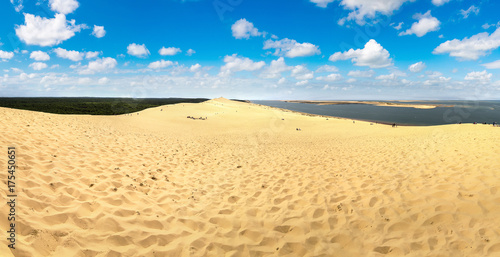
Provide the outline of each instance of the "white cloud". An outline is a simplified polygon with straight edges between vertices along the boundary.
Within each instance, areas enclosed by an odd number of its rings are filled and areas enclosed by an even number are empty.
[[[295,40],[290,39],[286,38],[285,39],[279,40],[273,41],[275,40],[270,39],[264,42],[263,50],[274,48],[272,49],[276,49],[274,55],[280,56],[284,55],[287,57],[291,58],[309,56],[315,55],[321,53],[318,46],[310,43],[299,43]]]
[[[328,4],[334,1],[335,0],[309,0],[313,3],[314,3],[319,7],[326,8]]]
[[[286,65],[285,61],[283,57],[281,57],[276,60],[271,61],[271,64],[262,72],[260,76],[263,78],[279,78],[281,77],[281,73],[289,70],[293,69],[293,67]]]
[[[489,29],[491,27],[500,27],[500,21],[496,24],[490,24],[486,23],[482,25],[482,28],[487,29]]]
[[[414,64],[410,65],[408,69],[412,72],[416,73],[420,72],[426,68],[425,62],[424,64],[421,60],[420,62],[418,62]]]
[[[248,39],[252,36],[258,36],[262,35],[262,33],[258,31],[258,29],[254,27],[253,23],[249,22],[245,19],[241,19],[237,21],[231,26],[232,31],[232,35],[237,39],[244,39],[242,38]]]
[[[74,61],[80,61],[83,59],[84,55],[84,53],[72,50],[69,51],[65,49],[59,48],[55,48],[54,51],[58,57],[71,60]]]
[[[477,60],[479,57],[487,55],[491,51],[500,47],[500,28],[498,28],[490,35],[486,32],[480,33],[468,38],[467,37],[461,40],[455,39],[444,42],[434,49],[433,53],[438,54],[449,53],[450,56],[456,57],[460,60]]]
[[[359,25],[363,25],[366,23],[365,19],[368,18],[372,19],[376,17],[377,14],[380,14],[388,16],[392,15],[393,11],[398,10],[404,2],[410,1],[412,0],[342,0],[340,4],[343,8],[351,11],[346,18],[342,18],[339,24],[341,25],[347,20],[355,20]]]
[[[44,69],[48,67],[47,64],[40,62],[35,62],[29,65],[29,68],[30,66],[33,70],[37,70],[38,71]]]
[[[434,31],[436,31],[440,29],[440,21],[436,18],[431,16],[431,12],[430,10],[423,14],[418,13],[413,16],[413,18],[418,20],[418,22],[414,22],[411,27],[411,28],[405,31],[400,33],[399,35],[409,35],[414,34],[419,37],[423,36],[429,32]]]
[[[265,66],[265,62],[263,61],[255,62],[248,58],[242,57],[243,58],[238,57],[235,53],[231,56],[225,56],[224,60],[225,64],[225,65],[220,68],[220,71],[219,76],[228,76],[232,74],[230,73],[241,71],[255,71],[260,69]]]
[[[98,80],[99,85],[100,84],[103,85],[109,83],[109,79],[106,77],[104,77]]]
[[[345,82],[349,83],[353,83],[357,81],[356,79],[352,78],[349,79]]]
[[[200,64],[197,63],[193,65],[188,69],[192,72],[196,72],[200,70],[202,66]]]
[[[71,13],[76,10],[79,6],[79,3],[75,0],[49,0],[49,2],[51,10],[55,11],[55,12],[63,14],[67,14]]]
[[[346,75],[353,77],[356,77],[369,78],[374,76],[375,74],[376,73],[372,70],[363,71],[357,70],[353,70],[355,71],[348,71],[350,72]]]
[[[12,52],[8,52],[0,50],[0,59],[4,60],[8,60],[14,57],[14,53]]]
[[[149,55],[150,53],[148,49],[146,48],[145,44],[140,45],[133,43],[127,47],[127,53],[130,55],[138,57],[145,57]]]
[[[493,62],[482,64],[482,66],[486,67],[488,69],[500,69],[500,60],[498,60]]]
[[[298,80],[304,80],[313,79],[314,77],[314,72],[313,72],[308,69],[303,65],[297,65],[292,69],[291,76]]]
[[[49,19],[25,13],[24,15],[25,19],[25,25],[16,25],[15,31],[20,40],[29,45],[50,46],[57,45],[74,36],[74,34],[87,26],[83,25],[75,25],[75,20],[67,21],[65,14],[56,14],[55,18]]]
[[[480,8],[473,5],[471,6],[466,10],[460,10],[460,13],[463,17],[465,19],[469,17],[470,13],[474,13],[474,14],[478,15],[478,14],[480,10]]]
[[[35,60],[38,61],[46,61],[50,60],[50,56],[46,53],[42,51],[34,51],[30,54],[30,58]]]
[[[464,79],[466,80],[479,82],[484,84],[490,82],[492,75],[491,73],[487,73],[487,71],[485,70],[481,72],[473,72],[467,73],[467,74]]]
[[[423,81],[423,83],[422,84],[426,86],[437,85],[441,86],[446,83],[450,81],[451,81],[451,77],[449,77],[439,76],[439,77]]]
[[[443,75],[441,72],[435,71],[426,71],[427,76],[430,78],[435,78],[439,77]]]
[[[149,68],[154,69],[158,69],[165,68],[174,64],[172,61],[159,60],[161,61],[156,61],[149,64],[148,67]]]
[[[298,82],[294,85],[299,86],[303,86],[307,84],[308,84],[309,81],[307,80],[303,80]]]
[[[100,26],[94,25],[93,31],[92,34],[93,35],[97,38],[101,38],[105,36],[106,34],[106,30],[105,32],[104,26]]]
[[[192,49],[188,49],[186,53],[187,56],[191,56],[196,53],[196,51]]]
[[[82,67],[83,69],[78,73],[81,74],[92,74],[109,71],[115,68],[117,64],[117,61],[113,58],[107,57],[103,57],[105,58],[101,58],[94,61],[89,62],[89,64]]]
[[[284,82],[285,84],[287,80],[283,77],[281,78],[280,78],[277,84],[280,85],[284,84]]]
[[[10,1],[14,6],[16,12],[20,12],[24,7],[23,4],[23,0],[10,0]]]
[[[325,72],[337,72],[339,69],[337,67],[329,65],[324,65],[319,67],[318,67],[316,71],[316,73]]]
[[[394,29],[399,30],[401,29],[403,24],[404,24],[404,22],[400,22],[398,25],[394,25],[394,23],[390,24],[390,27],[391,25]]]
[[[159,54],[163,56],[172,56],[177,54],[178,53],[182,52],[180,48],[170,47],[167,48],[163,47],[159,50]]]
[[[87,59],[91,59],[95,58],[99,56],[100,52],[96,51],[93,52],[91,51],[85,53],[85,58]]]
[[[337,52],[330,56],[329,60],[332,61],[345,60],[350,59],[357,66],[367,66],[371,68],[380,68],[387,67],[392,65],[392,60],[388,51],[385,49],[373,39],[370,39],[365,45],[363,49],[351,49],[345,52]]]
[[[325,77],[321,76],[316,78],[318,80],[332,82],[341,80],[342,78],[341,74],[333,73]]]
[[[436,6],[440,6],[450,1],[451,0],[432,0],[432,3]]]
[[[23,73],[22,72],[19,76],[20,81],[21,80],[25,80],[34,78],[36,75],[32,73],[28,75],[29,74]]]
[[[381,75],[376,77],[377,80],[395,80],[401,75],[397,73],[390,73],[392,74],[385,75]]]

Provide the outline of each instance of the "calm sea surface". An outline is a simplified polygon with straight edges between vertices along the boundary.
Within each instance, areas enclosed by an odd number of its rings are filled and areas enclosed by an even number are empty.
[[[471,123],[476,122],[481,123],[485,122],[490,124],[494,122],[500,122],[500,101],[425,101],[403,102],[410,104],[437,104],[450,106],[454,107],[437,107],[433,109],[421,109],[401,107],[396,107],[376,106],[363,104],[322,105],[299,103],[291,103],[279,101],[252,101],[253,103],[313,114],[325,115],[346,118],[387,123],[395,123],[403,125],[436,125],[461,123]]]

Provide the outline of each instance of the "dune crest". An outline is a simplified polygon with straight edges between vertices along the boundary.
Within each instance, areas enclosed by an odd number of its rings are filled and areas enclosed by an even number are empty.
[[[58,115],[0,108],[0,146],[16,146],[18,153],[17,250],[2,250],[2,256],[75,256],[422,256],[495,256],[500,254],[500,193],[499,128],[483,125],[453,125],[429,127],[392,127],[348,120],[304,115],[263,106],[218,98],[203,103],[162,106],[127,115],[99,116]],[[7,231],[7,219],[1,218],[1,230]],[[0,157],[0,166],[6,167],[6,155]],[[6,172],[1,172],[0,179],[6,184]],[[6,217],[8,209],[2,206],[1,216]]]

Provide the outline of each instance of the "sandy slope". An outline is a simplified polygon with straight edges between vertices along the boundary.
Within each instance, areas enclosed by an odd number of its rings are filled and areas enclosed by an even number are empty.
[[[430,127],[392,127],[348,120],[307,116],[256,105],[217,99],[199,104],[181,104],[150,109],[135,114],[110,117],[56,115],[0,108],[0,146],[5,150],[9,146],[17,146],[19,167],[18,174],[18,244],[14,256],[385,256],[500,256],[500,128],[483,125],[457,125]],[[2,239],[0,255],[9,256],[5,250],[6,206],[0,208]],[[5,193],[6,172],[4,168],[0,178]],[[0,156],[0,167],[6,167],[6,153]],[[209,118],[205,120],[186,119],[187,115]]]

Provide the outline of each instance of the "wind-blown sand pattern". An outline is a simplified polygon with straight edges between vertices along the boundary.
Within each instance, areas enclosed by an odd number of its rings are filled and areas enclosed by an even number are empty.
[[[500,128],[483,125],[452,125],[428,127],[393,127],[340,119],[308,116],[252,104],[215,99],[201,104],[180,104],[149,109],[131,115],[111,116],[58,115],[0,108],[0,144],[4,150],[9,146],[16,146],[18,159],[17,249],[11,252],[16,256],[466,256],[500,256]],[[7,229],[7,208],[2,206],[0,224],[4,236]],[[12,256],[3,235],[0,256]],[[6,171],[0,173],[3,191],[6,187]],[[6,155],[0,157],[0,167],[6,167]],[[204,120],[186,119],[187,116],[208,118]]]

